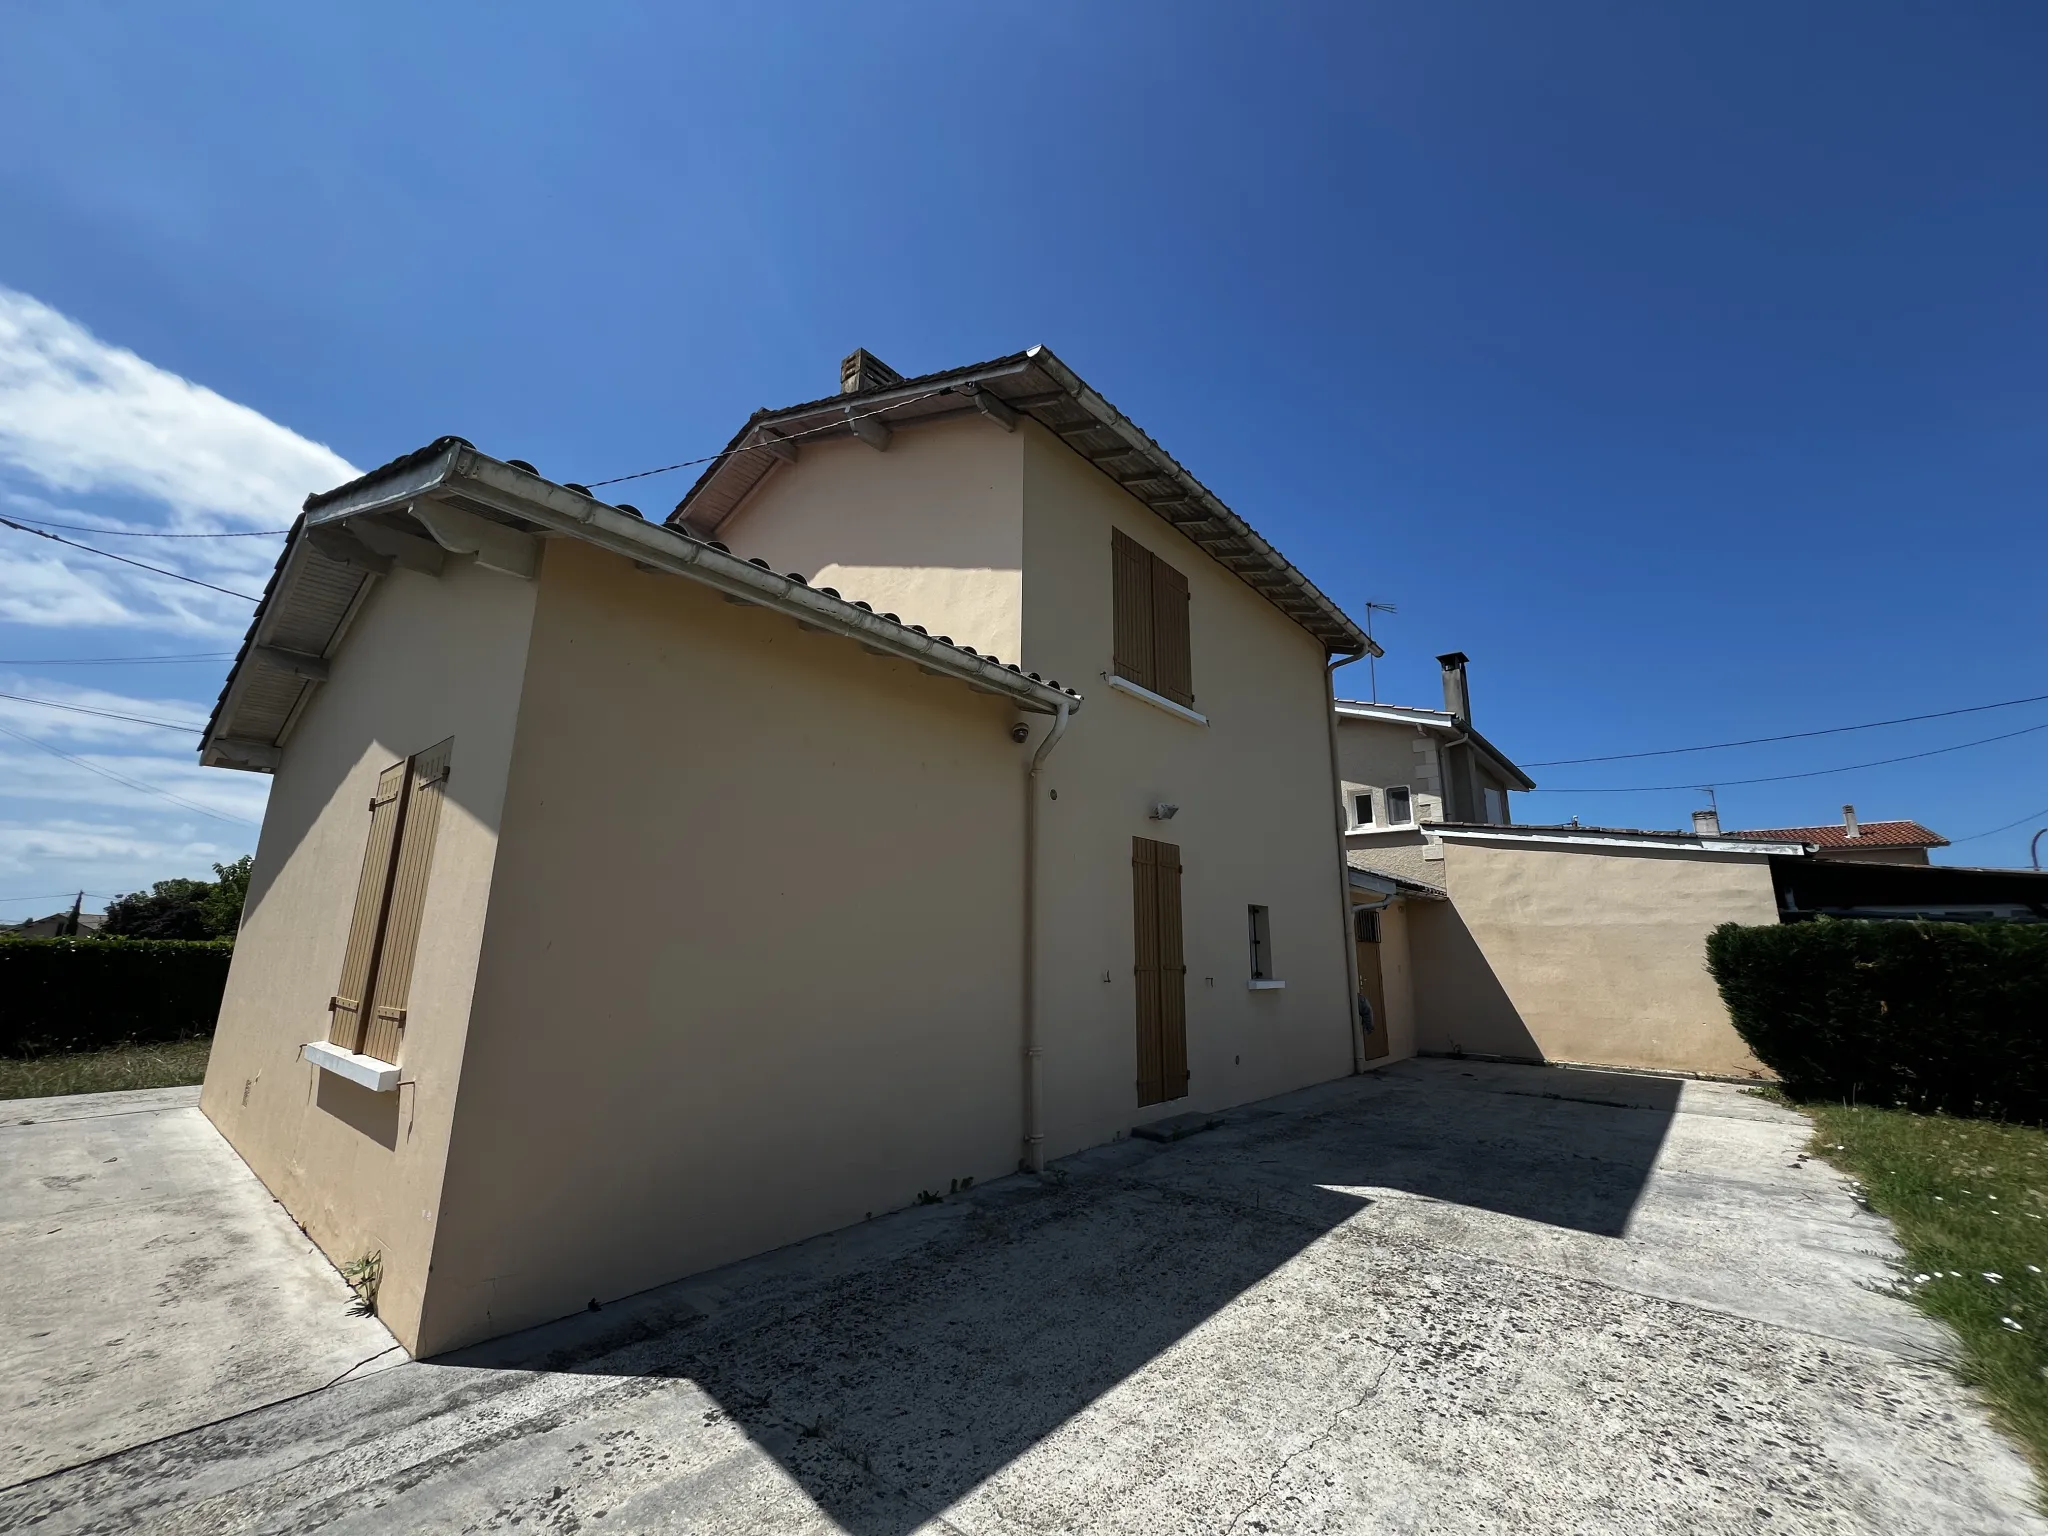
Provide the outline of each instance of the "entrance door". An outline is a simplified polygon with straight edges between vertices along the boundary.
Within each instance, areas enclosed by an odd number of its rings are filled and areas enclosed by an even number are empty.
[[[1185,977],[1180,890],[1182,869],[1179,846],[1134,836],[1132,853],[1135,939],[1137,1099],[1140,1106],[1182,1098],[1188,1090],[1185,1018]]]
[[[1388,1055],[1390,1050],[1387,1024],[1382,959],[1380,913],[1376,911],[1356,911],[1354,915],[1361,1024],[1364,1036],[1363,1059],[1369,1061]]]

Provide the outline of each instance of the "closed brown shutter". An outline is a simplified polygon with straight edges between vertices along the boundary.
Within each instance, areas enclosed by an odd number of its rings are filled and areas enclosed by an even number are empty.
[[[350,1051],[360,1051],[391,886],[396,835],[402,818],[410,762],[400,762],[382,771],[371,804],[371,823],[337,992],[331,1001],[330,1043]]]
[[[1164,1101],[1163,1042],[1161,1038],[1161,984],[1158,939],[1158,894],[1156,844],[1151,840],[1134,836],[1132,847],[1135,957],[1137,1096],[1140,1106]]]
[[[1180,851],[1176,845],[1133,837],[1133,872],[1136,1008],[1137,1096],[1141,1106],[1183,1097],[1188,1087],[1185,1024],[1185,969],[1182,944]]]
[[[396,1062],[405,1022],[407,1001],[442,801],[452,753],[452,738],[418,754],[411,760],[410,791],[406,800],[373,990],[373,1005],[367,1022],[362,1053],[384,1061]]]
[[[1193,707],[1189,623],[1189,588],[1186,576],[1155,556],[1152,561],[1153,675],[1152,690],[1184,706]]]
[[[1153,635],[1153,593],[1152,558],[1149,551],[1119,531],[1112,531],[1114,622],[1113,668],[1116,675],[1145,688],[1154,688]]]

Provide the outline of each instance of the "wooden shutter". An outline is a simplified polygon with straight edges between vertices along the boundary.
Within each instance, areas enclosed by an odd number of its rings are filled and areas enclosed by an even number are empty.
[[[364,1032],[363,1054],[396,1063],[406,1016],[406,1008],[441,806],[452,753],[452,738],[416,755],[410,761],[410,786],[404,809],[372,994],[373,1001]]]
[[[1185,1024],[1185,983],[1180,896],[1181,870],[1179,847],[1143,838],[1133,838],[1133,873],[1136,1011],[1137,1094],[1140,1106],[1183,1097],[1188,1087]]]
[[[1193,707],[1189,622],[1189,587],[1185,575],[1156,557],[1152,558],[1153,682],[1149,685],[1155,692],[1185,706]]]
[[[350,1051],[360,1051],[391,888],[394,851],[409,779],[409,760],[392,765],[381,773],[371,804],[371,823],[337,992],[331,1000],[330,1043]]]
[[[1153,630],[1154,585],[1150,552],[1119,531],[1112,531],[1112,550],[1114,611],[1114,674],[1148,689],[1154,687]]]

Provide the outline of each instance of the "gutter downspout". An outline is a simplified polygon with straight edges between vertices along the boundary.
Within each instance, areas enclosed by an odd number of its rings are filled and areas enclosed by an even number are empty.
[[[1352,922],[1348,866],[1344,842],[1344,815],[1334,676],[1335,670],[1363,659],[1365,652],[1334,658],[1326,668],[1328,742],[1332,789],[1336,790],[1332,809],[1336,827],[1337,871],[1341,918],[1341,940],[1349,986],[1349,1031],[1352,1047],[1354,1076],[1364,1069],[1364,1040],[1360,1027],[1358,1010],[1359,982]]]
[[[1067,701],[1057,703],[1055,720],[1031,759],[1026,780],[1026,801],[1023,936],[1024,1147],[1022,1169],[1035,1174],[1043,1170],[1042,1050],[1038,1015],[1037,950],[1038,777],[1041,767],[1066,732],[1072,715]]]

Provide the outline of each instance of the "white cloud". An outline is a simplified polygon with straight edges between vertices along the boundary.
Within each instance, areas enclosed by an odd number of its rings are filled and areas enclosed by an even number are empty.
[[[157,747],[182,740],[196,746],[207,712],[188,700],[142,697],[12,672],[0,672],[0,696],[0,709],[0,724],[40,740],[95,743],[135,742]],[[183,737],[136,720],[151,720],[190,726],[192,735]],[[58,710],[22,700],[38,699],[73,707]],[[113,714],[131,717],[127,720],[112,719]]]
[[[175,873],[210,880],[212,864],[229,862],[248,849],[228,836],[154,835],[123,825],[70,820],[29,823],[0,820],[0,882],[24,894],[81,888],[98,897],[144,888]],[[0,920],[16,920],[29,914],[33,903],[0,905]],[[104,908],[104,901],[88,899],[88,910]]]
[[[131,781],[128,786],[72,762],[0,739],[0,776],[5,780],[5,801],[16,814],[28,809],[26,802],[118,814],[162,832],[169,829],[211,838],[251,842],[262,817],[271,781],[267,775],[202,768],[195,759],[154,755],[71,752],[71,756]],[[163,797],[166,793],[187,804],[182,806]]]
[[[91,335],[83,326],[27,295],[0,286],[0,460],[59,493],[119,493],[163,503],[179,528],[230,526],[276,527],[288,522],[307,493],[340,483],[357,473],[343,458],[258,413]]]

